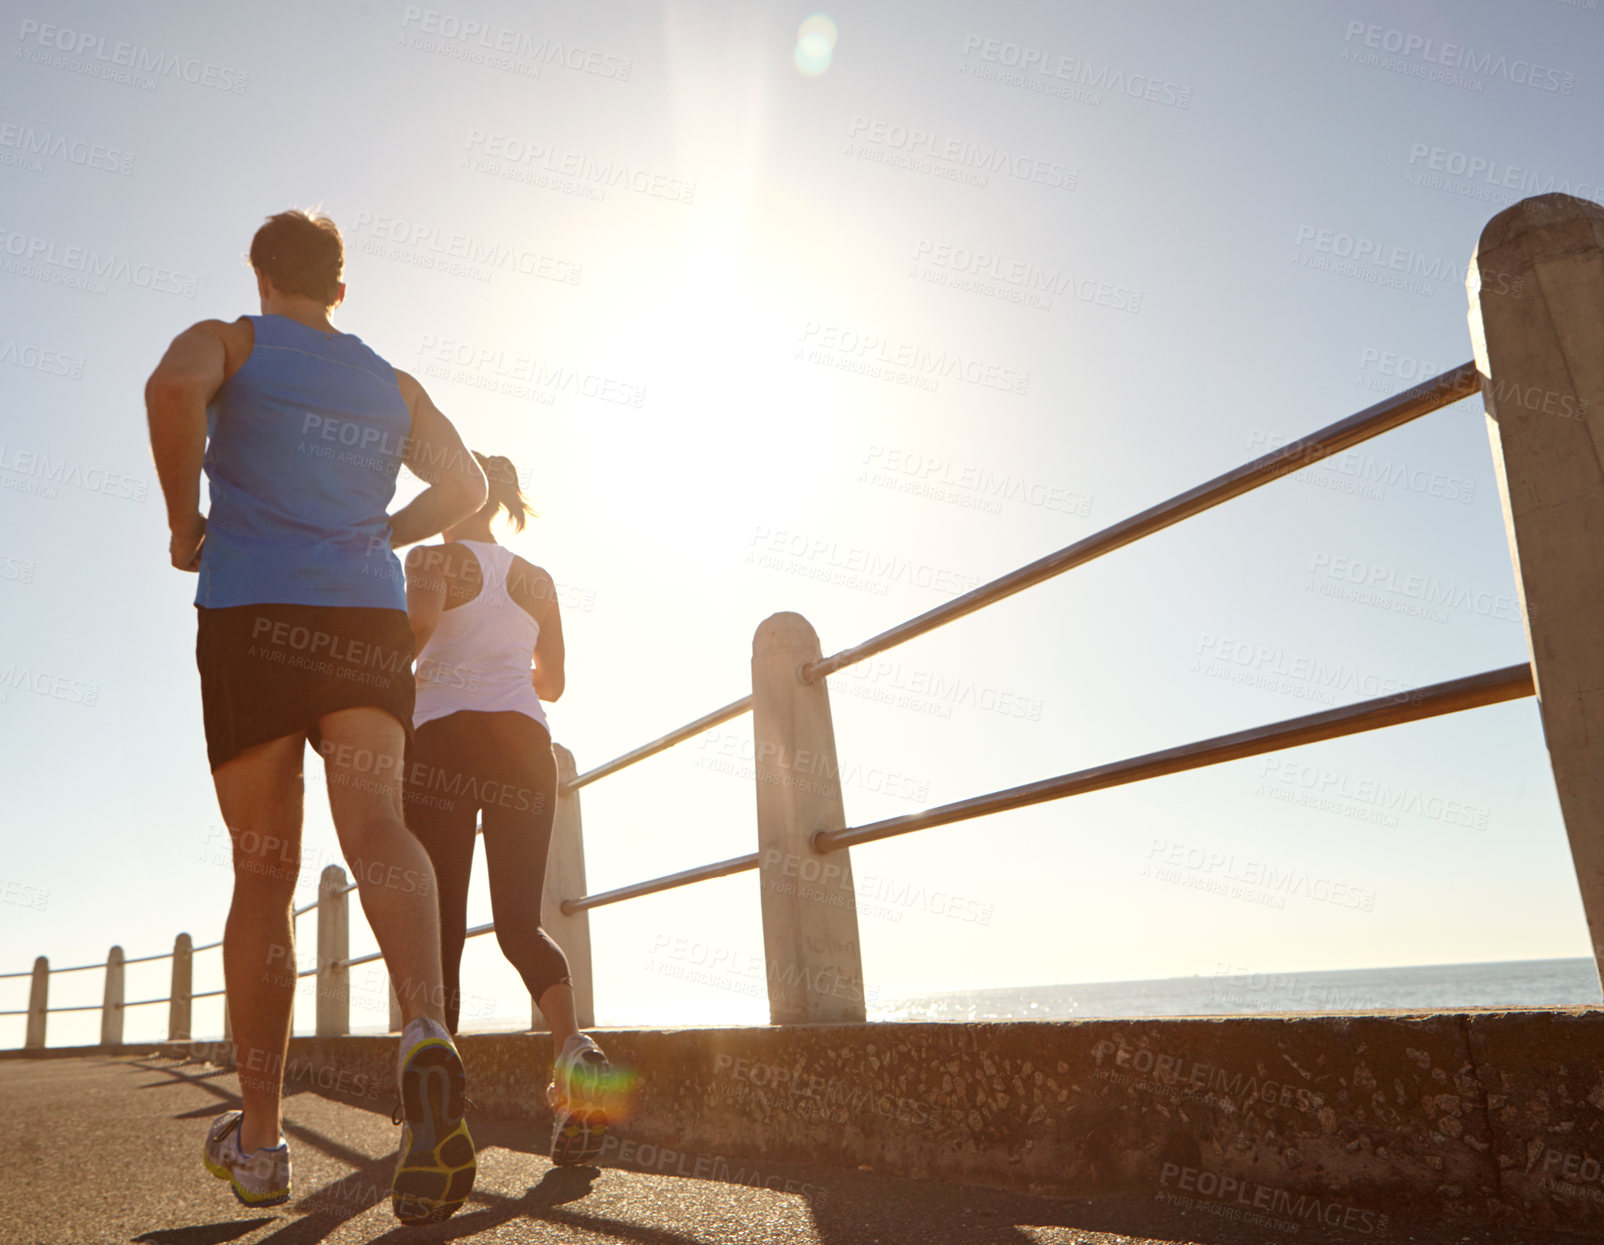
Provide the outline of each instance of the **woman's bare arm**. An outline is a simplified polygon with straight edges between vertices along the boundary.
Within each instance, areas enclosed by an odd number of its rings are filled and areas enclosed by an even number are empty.
[[[561,618],[555,583],[546,571],[518,558],[508,583],[518,604],[535,618],[540,628],[533,654],[532,683],[541,700],[548,703],[558,701],[565,689],[565,649]]]

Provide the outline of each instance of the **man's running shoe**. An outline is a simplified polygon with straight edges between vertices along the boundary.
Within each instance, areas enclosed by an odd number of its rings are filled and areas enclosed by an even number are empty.
[[[239,1137],[243,1113],[234,1109],[212,1121],[204,1144],[204,1160],[207,1170],[219,1179],[228,1180],[239,1203],[249,1207],[264,1207],[282,1204],[289,1200],[291,1187],[291,1165],[286,1141],[282,1141],[272,1149],[258,1149],[247,1155],[242,1151]]]
[[[602,1094],[609,1088],[610,1064],[600,1048],[585,1034],[575,1034],[567,1040],[554,1066],[553,1083],[548,1087],[547,1098],[555,1116],[551,1155],[554,1165],[563,1166],[589,1162],[600,1154],[609,1118]]]
[[[406,1226],[433,1223],[447,1219],[463,1205],[473,1185],[476,1172],[475,1150],[464,1119],[466,1108],[466,1078],[461,1059],[444,1026],[421,1017],[408,1025],[402,1037],[399,1078],[403,1127],[399,1159],[392,1183],[392,1207],[397,1218]]]

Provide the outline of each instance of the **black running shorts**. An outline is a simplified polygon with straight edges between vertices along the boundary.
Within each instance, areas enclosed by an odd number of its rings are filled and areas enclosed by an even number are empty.
[[[401,723],[411,744],[414,703],[413,638],[405,611],[381,608],[263,604],[220,608],[199,607],[196,654],[201,683],[204,724],[210,766],[213,771],[246,749],[285,736],[302,735],[316,747],[321,743],[317,724],[323,715],[346,708],[373,707],[386,711]]]

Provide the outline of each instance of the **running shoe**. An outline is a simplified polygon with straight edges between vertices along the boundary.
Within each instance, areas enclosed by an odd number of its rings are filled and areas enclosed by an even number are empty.
[[[281,1139],[277,1147],[258,1149],[247,1155],[241,1149],[240,1134],[243,1112],[235,1110],[224,1113],[212,1122],[204,1144],[204,1160],[207,1170],[217,1178],[229,1181],[234,1195],[241,1204],[250,1207],[266,1207],[287,1203],[291,1194],[291,1166],[287,1143]]]
[[[473,1185],[476,1172],[475,1149],[464,1119],[466,1108],[466,1077],[459,1054],[443,1025],[421,1018],[408,1025],[402,1037],[399,1080],[403,1126],[399,1159],[392,1183],[392,1207],[397,1218],[406,1226],[442,1222],[461,1208]]]
[[[568,1039],[554,1065],[553,1081],[547,1090],[547,1100],[554,1113],[554,1127],[551,1154],[554,1165],[565,1166],[589,1162],[600,1154],[609,1119],[602,1095],[608,1089],[611,1069],[608,1059],[590,1037],[577,1033]]]

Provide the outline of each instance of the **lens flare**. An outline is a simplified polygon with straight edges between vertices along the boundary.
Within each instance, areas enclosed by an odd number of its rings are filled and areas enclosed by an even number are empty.
[[[814,36],[823,36],[832,50],[837,40],[837,27],[831,18],[821,13],[806,18],[798,28],[798,41]]]
[[[805,76],[819,76],[829,68],[833,58],[833,51],[837,38],[837,28],[832,19],[823,14],[814,14],[803,21],[798,28],[798,39],[794,54],[794,60],[797,68]]]

